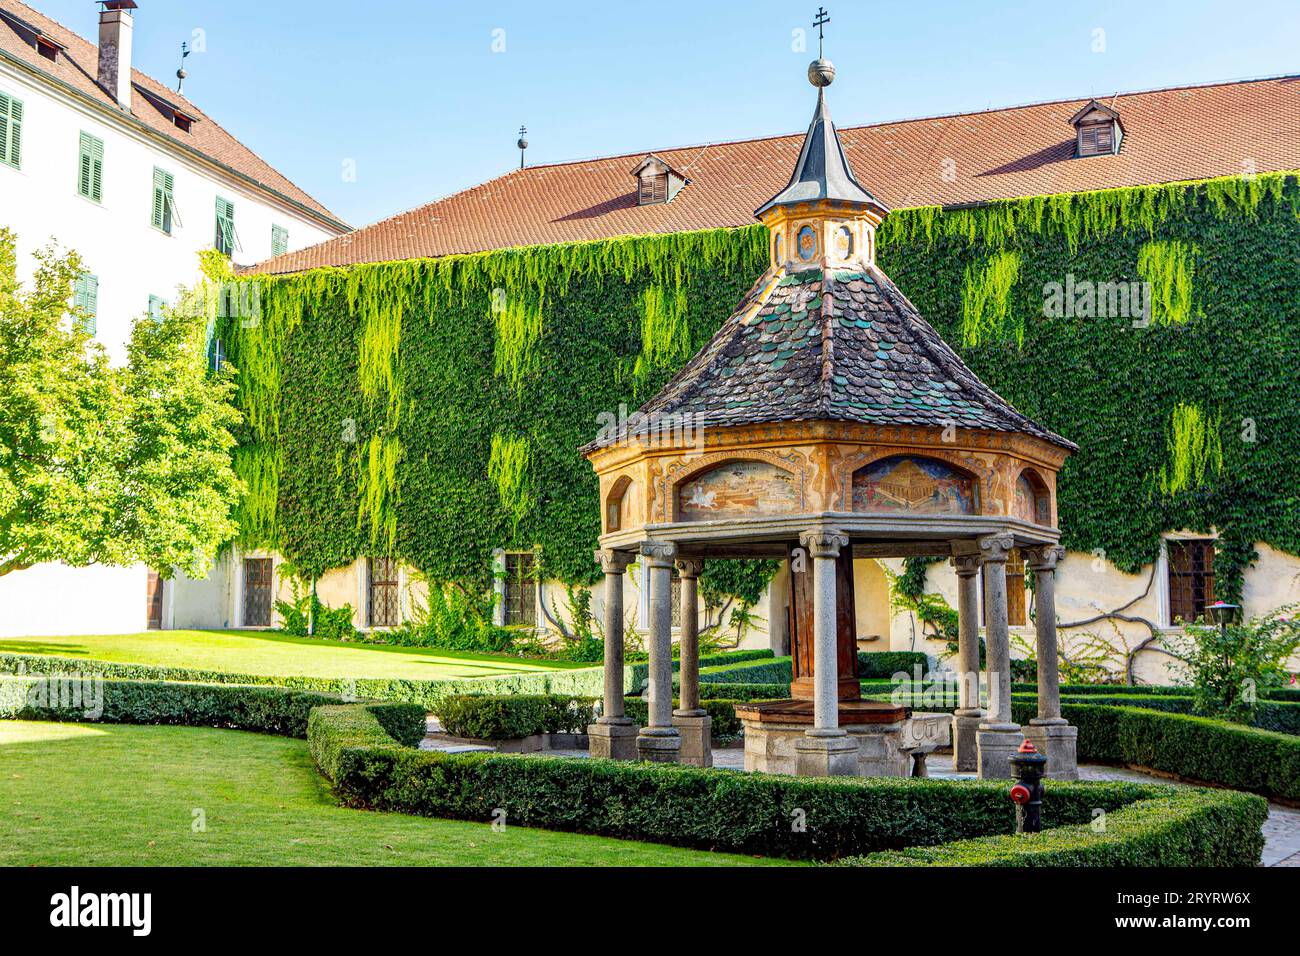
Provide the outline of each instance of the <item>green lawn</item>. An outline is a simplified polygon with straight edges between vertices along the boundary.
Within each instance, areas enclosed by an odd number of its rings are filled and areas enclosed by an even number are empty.
[[[430,680],[482,676],[560,668],[589,667],[593,665],[537,661],[452,651],[397,647],[290,637],[270,632],[238,631],[189,631],[175,630],[126,635],[14,638],[0,640],[0,653],[38,654],[128,663],[197,668],[222,672],[275,676],[306,676],[344,678],[401,678]]]
[[[195,728],[65,724],[2,721],[0,733],[0,865],[277,865],[642,866],[750,865],[782,862],[508,826],[498,833],[486,825],[338,808],[323,778],[316,771],[304,741],[232,731]],[[195,832],[196,810],[203,813],[206,830]]]

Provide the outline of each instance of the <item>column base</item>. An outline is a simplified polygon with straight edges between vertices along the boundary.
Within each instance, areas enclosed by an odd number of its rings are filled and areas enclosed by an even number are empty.
[[[635,741],[637,759],[644,761],[678,763],[682,740],[675,727],[646,727],[641,729]]]
[[[711,719],[705,711],[699,711],[678,711],[674,713],[673,724],[679,733],[680,741],[680,762],[691,766],[712,767],[711,728]]]
[[[1019,748],[1025,738],[1018,725],[1002,724],[989,725],[985,724],[979,728],[976,735],[978,756],[977,772],[980,779],[1012,779],[1010,758]]]
[[[953,719],[953,769],[958,772],[976,772],[979,765],[977,735],[980,725],[985,718],[982,710],[955,711]]]
[[[801,776],[855,776],[859,774],[860,746],[857,739],[842,732],[837,736],[818,736],[806,735],[795,742],[796,760],[796,773]]]
[[[637,759],[636,740],[639,728],[628,718],[602,718],[595,723],[588,725],[589,753],[591,757],[629,761]]]
[[[1035,720],[1023,728],[1025,737],[1030,740],[1038,751],[1047,757],[1046,776],[1052,779],[1070,781],[1079,780],[1077,761],[1077,740],[1078,728],[1063,722],[1039,723]]]

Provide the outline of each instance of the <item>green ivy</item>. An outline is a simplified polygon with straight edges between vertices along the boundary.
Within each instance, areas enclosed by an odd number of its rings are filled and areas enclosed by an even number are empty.
[[[600,528],[596,478],[576,449],[596,435],[598,414],[643,401],[712,335],[767,266],[767,231],[756,227],[517,249],[259,279],[261,321],[221,325],[247,422],[236,462],[251,491],[241,510],[242,542],[277,548],[307,573],[321,573],[373,550],[389,550],[436,581],[487,581],[493,547],[537,551],[544,575],[579,584],[597,578],[590,555]],[[971,265],[996,263],[984,301],[1007,334],[979,336],[962,350],[973,370],[1018,409],[1081,445],[1058,478],[1063,543],[1074,551],[1101,551],[1125,572],[1154,560],[1164,529],[1218,530],[1224,545],[1215,569],[1227,587],[1237,587],[1257,541],[1300,554],[1300,499],[1277,489],[1300,468],[1300,419],[1295,410],[1294,370],[1300,363],[1300,225],[1300,191],[1294,174],[1272,175],[1013,200],[960,210],[910,209],[893,212],[879,231],[880,264],[949,342],[963,343]],[[1044,318],[1044,289],[1069,275],[1100,283],[1151,280],[1164,320],[1136,328],[1131,318]],[[1165,494],[1153,495],[1153,476],[1178,473],[1168,442],[1177,407],[1194,405],[1221,424],[1222,464],[1209,458],[1198,482],[1169,481]],[[527,441],[527,476],[504,467],[502,440]],[[745,595],[766,571],[726,571],[728,594]]]

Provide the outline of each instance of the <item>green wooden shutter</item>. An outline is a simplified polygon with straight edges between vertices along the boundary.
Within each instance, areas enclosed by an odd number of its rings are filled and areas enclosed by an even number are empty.
[[[234,206],[232,202],[218,196],[216,200],[216,232],[215,243],[217,250],[228,256],[233,254],[235,242],[234,221]]]
[[[289,236],[287,228],[273,224],[272,229],[272,255],[275,256],[286,253],[288,249]]]
[[[88,273],[84,273],[77,278],[74,288],[74,305],[82,314],[80,318],[87,333],[94,336],[97,331],[97,303],[98,277]]]
[[[4,94],[0,94],[0,162],[21,169],[21,147],[23,116],[23,103]]]
[[[100,202],[102,198],[103,165],[104,147],[103,141],[83,131],[80,137],[80,155],[78,188],[79,194],[96,202]]]
[[[154,194],[153,198],[152,221],[153,226],[168,234],[172,232],[172,210],[174,206],[174,178],[172,174],[155,167],[153,175]]]
[[[160,297],[155,295],[149,295],[148,315],[153,321],[161,323],[164,317],[163,310],[166,305],[165,301]]]

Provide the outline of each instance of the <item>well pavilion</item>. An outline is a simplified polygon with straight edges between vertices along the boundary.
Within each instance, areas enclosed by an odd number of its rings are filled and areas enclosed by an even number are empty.
[[[1056,474],[1075,445],[1023,416],[975,376],[875,263],[875,232],[889,211],[853,175],[828,112],[825,93],[835,74],[830,62],[820,58],[808,68],[818,102],[789,185],[755,212],[770,234],[770,267],[708,344],[636,416],[582,449],[599,476],[603,531],[597,558],[605,571],[605,693],[602,717],[589,728],[592,756],[710,764],[710,720],[699,704],[697,582],[705,560],[723,558],[779,558],[791,562],[790,629],[794,676],[790,699],[744,707],[747,769],[815,775],[900,775],[907,771],[898,744],[909,711],[892,703],[861,700],[857,667],[852,562],[855,557],[939,556],[953,560],[959,580],[959,706],[952,721],[955,767],[989,777],[1009,777],[1008,759],[1027,735],[1049,759],[1050,775],[1075,777],[1075,729],[1060,717],[1054,576],[1058,559]],[[1025,729],[1012,720],[1006,569],[1009,554],[1019,547],[1035,575],[1039,713]],[[650,607],[648,726],[637,728],[623,714],[623,575],[639,555]],[[672,574],[675,564],[681,580],[680,705],[673,710]],[[988,708],[980,707],[980,580],[987,636]]]

